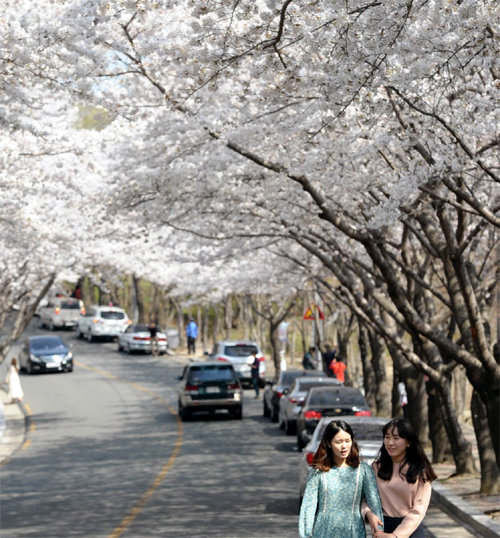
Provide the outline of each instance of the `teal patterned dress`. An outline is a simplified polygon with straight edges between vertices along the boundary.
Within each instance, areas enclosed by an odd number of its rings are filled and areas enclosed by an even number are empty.
[[[366,538],[365,527],[360,511],[361,500],[364,498],[372,511],[383,521],[383,516],[375,476],[371,467],[362,461],[358,468],[348,466],[339,468],[335,467],[326,472],[312,469],[309,475],[301,507],[299,521],[299,532],[300,538]]]

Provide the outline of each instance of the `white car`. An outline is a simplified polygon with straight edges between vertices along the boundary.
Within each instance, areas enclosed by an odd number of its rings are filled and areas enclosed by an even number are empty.
[[[253,360],[252,352],[256,351],[260,362],[259,367],[259,381],[262,388],[265,386],[265,373],[266,369],[265,360],[263,355],[255,341],[220,341],[215,343],[214,347],[211,353],[206,353],[211,360],[226,362],[230,362],[233,366],[236,373],[242,385],[251,385],[252,381],[251,370],[251,363]]]
[[[124,350],[129,353],[136,351],[151,353],[151,341],[149,329],[147,325],[141,324],[143,325],[129,325],[127,329],[117,337],[118,345],[118,351],[122,351]],[[158,351],[161,354],[166,353],[167,349],[167,338],[164,332],[158,331],[157,333]]]
[[[121,308],[113,306],[93,305],[87,309],[85,315],[81,316],[78,322],[77,331],[78,338],[86,337],[90,343],[98,338],[114,338],[123,333],[131,323],[131,321],[125,311]]]
[[[303,450],[299,465],[299,493],[300,499],[302,499],[311,467],[312,461],[321,441],[326,426],[333,420],[342,420],[350,425],[354,433],[360,452],[361,459],[368,464],[371,464],[377,455],[383,443],[382,427],[391,419],[382,417],[368,416],[342,415],[338,416],[323,417],[318,423],[310,441]]]
[[[81,315],[85,314],[85,309],[83,301],[74,298],[64,297],[56,297],[49,300],[46,305],[38,309],[40,327],[48,327],[51,331],[60,328],[76,328]]]

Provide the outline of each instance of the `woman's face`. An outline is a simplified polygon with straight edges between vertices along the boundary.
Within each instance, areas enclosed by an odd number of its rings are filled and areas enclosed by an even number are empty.
[[[331,439],[331,446],[336,464],[340,465],[344,463],[350,452],[352,447],[352,439],[350,434],[341,430]]]
[[[387,431],[384,437],[384,445],[389,455],[393,461],[399,463],[405,458],[406,450],[409,445],[408,440],[400,437],[398,431],[396,427],[394,427]]]

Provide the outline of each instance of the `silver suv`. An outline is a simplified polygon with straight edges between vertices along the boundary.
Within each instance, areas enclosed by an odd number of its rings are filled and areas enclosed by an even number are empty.
[[[259,370],[259,380],[261,388],[265,386],[265,377],[266,366],[264,357],[255,341],[220,341],[215,343],[214,347],[211,353],[206,353],[211,360],[224,362],[228,362],[232,364],[237,375],[243,385],[251,385],[252,381],[251,372],[251,363],[253,360],[252,352],[257,351],[257,357],[260,361]]]
[[[115,338],[126,330],[131,323],[131,321],[125,311],[121,308],[113,306],[93,305],[87,309],[85,315],[81,316],[78,322],[77,331],[78,338],[86,337],[90,343],[98,338]]]
[[[38,310],[39,316],[39,327],[47,327],[51,330],[58,328],[70,328],[72,329],[76,327],[81,315],[85,314],[85,309],[83,301],[74,298],[64,297],[56,297],[49,300],[49,302]]]

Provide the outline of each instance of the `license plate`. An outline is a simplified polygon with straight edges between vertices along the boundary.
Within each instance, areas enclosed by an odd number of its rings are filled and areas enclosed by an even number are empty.
[[[55,362],[48,362],[47,364],[46,362],[46,367],[49,368],[58,368],[59,366],[59,364]]]
[[[218,393],[220,392],[220,388],[218,387],[212,387],[208,386],[210,387],[206,387],[206,392],[209,393]]]

